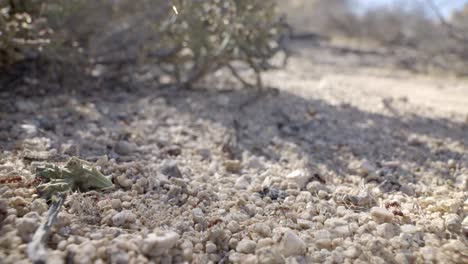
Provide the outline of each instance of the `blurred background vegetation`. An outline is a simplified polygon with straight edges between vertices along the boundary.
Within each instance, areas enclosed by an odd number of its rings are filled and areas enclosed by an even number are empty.
[[[413,51],[416,56],[405,58],[411,64],[411,58],[458,75],[468,75],[468,5],[449,14],[440,10],[437,1],[430,0],[410,1],[394,1],[394,5],[375,5],[369,8],[356,8],[356,0],[261,0],[141,0],[136,2],[128,0],[104,0],[98,1],[76,0],[0,0],[0,84],[2,88],[11,87],[21,83],[34,84],[38,82],[38,77],[47,77],[47,84],[56,83],[60,86],[74,85],[90,78],[120,78],[132,72],[161,83],[189,85],[222,69],[247,86],[262,86],[260,74],[272,68],[271,59],[281,51],[287,51],[285,39],[311,35],[363,45],[378,45],[393,50],[404,48]],[[281,14],[287,14],[286,21]]]
[[[281,50],[280,39],[286,27],[284,22],[277,16],[274,1],[236,0],[144,0],[138,1],[116,0],[89,1],[85,0],[0,0],[0,72],[9,76],[4,86],[17,82],[25,71],[39,72],[37,76],[47,75],[62,83],[66,80],[86,77],[78,77],[77,72],[94,77],[123,75],[122,70],[132,66],[132,71],[144,69],[158,78],[164,77],[165,82],[181,85],[189,85],[218,70],[225,69],[246,85],[261,86],[260,73],[272,66],[267,61]],[[237,71],[242,64],[255,78],[245,78]]]
[[[289,14],[288,21],[296,31],[297,37],[312,32],[349,43],[357,44],[357,48],[366,46],[385,47],[391,56],[405,56],[406,63],[415,65],[416,61],[426,64],[427,69],[418,69],[418,71],[430,71],[430,68],[448,73],[465,76],[468,74],[468,1],[462,0],[457,1],[445,0],[377,0],[373,1],[363,0],[299,0],[283,1],[277,0],[279,9]]]

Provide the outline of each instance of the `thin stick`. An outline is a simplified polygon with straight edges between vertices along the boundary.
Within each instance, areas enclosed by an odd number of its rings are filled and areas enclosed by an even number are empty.
[[[51,228],[55,222],[58,214],[65,200],[66,195],[62,193],[57,195],[56,201],[54,201],[49,209],[47,216],[42,222],[34,234],[31,242],[28,244],[27,251],[28,256],[34,264],[46,263],[47,258],[48,254],[45,242],[47,239]]]

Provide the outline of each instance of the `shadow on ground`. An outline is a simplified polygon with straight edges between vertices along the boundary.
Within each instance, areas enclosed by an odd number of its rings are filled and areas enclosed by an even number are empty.
[[[401,182],[417,182],[428,176],[436,176],[444,180],[452,178],[450,171],[440,164],[452,159],[456,161],[462,159],[468,142],[467,126],[447,119],[435,119],[413,115],[402,117],[365,112],[349,105],[333,106],[322,100],[307,99],[288,92],[271,89],[253,100],[258,94],[251,89],[235,89],[227,91],[204,89],[191,90],[143,88],[132,92],[106,90],[89,92],[85,94],[58,94],[32,98],[10,97],[2,99],[2,104],[11,106],[2,108],[0,124],[4,134],[0,139],[0,145],[5,150],[18,151],[18,143],[27,136],[17,133],[19,125],[26,123],[34,124],[39,128],[36,136],[51,138],[51,147],[60,150],[62,145],[68,142],[79,146],[81,158],[91,159],[104,154],[115,156],[112,149],[115,141],[128,137],[140,146],[157,143],[160,148],[177,142],[184,151],[209,140],[219,149],[230,143],[226,155],[240,160],[245,152],[249,155],[261,156],[270,161],[292,167],[291,152],[299,159],[304,159],[313,167],[320,167],[320,173],[329,176],[345,177],[350,174],[349,163],[358,160],[368,160],[374,165],[385,182],[387,191],[398,190]],[[211,124],[222,128],[216,132],[205,133],[200,124]],[[30,111],[20,111],[17,106],[21,102],[34,105]],[[182,131],[176,142],[172,127]],[[164,138],[158,139],[158,133],[164,133]]]

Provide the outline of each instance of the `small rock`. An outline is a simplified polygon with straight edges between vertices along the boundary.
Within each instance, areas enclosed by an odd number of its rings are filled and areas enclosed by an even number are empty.
[[[352,246],[351,246],[343,252],[344,256],[348,258],[352,258],[353,259],[359,257],[360,253],[360,252],[356,247]]]
[[[376,228],[377,235],[386,239],[389,239],[399,234],[400,230],[399,231],[400,227],[390,223],[385,223],[378,225]]]
[[[34,200],[31,205],[31,211],[34,211],[41,215],[43,213],[47,211],[48,209],[48,207],[46,201],[43,199],[39,199],[41,198]]]
[[[61,144],[60,150],[62,154],[70,156],[79,156],[80,150],[79,146],[75,144],[63,143],[65,144]]]
[[[400,191],[405,194],[409,196],[414,196],[415,194],[415,192],[412,187],[406,184],[402,184],[400,187]]]
[[[452,213],[445,216],[445,225],[446,229],[452,232],[458,233],[460,231],[461,225],[461,218],[456,214],[455,214]]]
[[[265,248],[264,248],[257,250],[256,255],[258,264],[284,264],[285,260],[279,252],[269,247]]]
[[[64,258],[65,260],[65,256],[64,252],[63,252],[59,250],[53,250],[48,253],[47,259],[45,263],[52,264],[63,264],[65,263]]]
[[[254,252],[256,248],[256,244],[254,241],[247,239],[242,239],[237,245],[236,250],[237,252],[249,254]]]
[[[466,216],[462,222],[461,224],[463,233],[466,235],[464,236],[468,236],[468,216]]]
[[[128,179],[126,175],[124,174],[117,176],[116,179],[117,182],[121,187],[128,188],[132,187],[133,183],[132,180]]]
[[[322,191],[327,191],[327,187],[323,184],[318,181],[312,181],[308,183],[306,187],[306,190],[313,194],[315,194],[319,192],[317,191],[324,190]]]
[[[272,232],[271,229],[267,224],[263,223],[258,223],[254,225],[254,231],[259,234],[265,237],[270,237]]]
[[[202,148],[197,150],[197,154],[201,156],[202,158],[202,160],[207,160],[211,159],[211,150],[207,148]]]
[[[82,243],[79,247],[73,259],[74,259],[74,263],[80,264],[91,263],[92,263],[94,258],[95,258],[97,251],[95,247],[92,243]]]
[[[402,233],[413,234],[418,232],[419,230],[415,225],[407,224],[400,226],[400,228]]]
[[[22,131],[23,132],[29,137],[33,137],[37,135],[38,131],[38,129],[36,125],[32,124],[23,124],[20,126]]]
[[[247,189],[249,187],[250,183],[246,177],[239,177],[236,181],[234,186],[235,188],[240,190],[243,189]]]
[[[213,242],[209,241],[206,244],[206,253],[212,254],[210,253],[215,253],[217,249],[217,247]]]
[[[439,247],[438,257],[439,263],[468,263],[468,254],[465,252],[468,252],[468,247],[465,243],[460,240],[451,239],[447,243],[443,245],[441,249]],[[445,255],[441,260],[442,254]]]
[[[268,237],[266,238],[262,238],[258,240],[257,245],[257,249],[258,249],[274,245],[275,241],[272,238]]]
[[[373,207],[370,212],[373,218],[379,223],[387,222],[391,222],[392,221],[394,217],[393,213],[384,208],[377,207]]]
[[[287,230],[284,234],[281,240],[281,252],[282,252],[284,256],[288,257],[294,255],[301,255],[305,253],[306,251],[306,245],[304,241],[292,231],[291,230]]]
[[[122,203],[120,199],[111,199],[110,203],[111,203],[112,208],[116,210],[120,210],[122,207]]]
[[[181,178],[183,177],[182,174],[179,169],[176,162],[174,161],[167,161],[163,163],[161,170],[161,172],[169,178],[173,178],[171,177],[177,178]]]
[[[263,188],[263,189],[261,192],[262,197],[265,196],[269,197],[271,200],[284,199],[288,196],[286,192],[278,189],[276,188]]]
[[[327,199],[328,198],[328,194],[327,192],[323,190],[319,190],[317,194],[318,197],[323,200],[323,199]]]
[[[335,226],[333,230],[336,235],[340,237],[348,237],[352,235],[352,232],[349,226],[350,225],[344,225],[340,226]]]
[[[129,263],[129,258],[130,260],[129,254],[128,254],[124,251],[115,251],[117,252],[112,252],[110,255],[110,263],[121,264],[125,264]],[[89,263],[91,262],[87,262],[85,263]]]
[[[32,101],[28,100],[19,100],[15,102],[15,105],[18,110],[22,112],[32,113],[36,111],[36,110],[39,106],[38,104]]]
[[[403,253],[397,253],[395,256],[395,263],[400,264],[412,263],[410,261],[411,257],[407,254]]]
[[[241,170],[241,162],[237,160],[227,160],[223,163],[227,172],[234,173],[239,173]]]
[[[237,221],[233,221],[235,220],[231,221],[227,224],[227,229],[233,233],[235,233],[239,231],[240,230],[240,226]]]
[[[303,229],[310,229],[314,227],[314,222],[309,220],[301,219],[297,219],[297,222],[298,226],[302,228]]]
[[[364,160],[360,161],[354,162],[350,164],[350,169],[352,170],[360,176],[365,177],[375,173],[376,169],[368,160]]]
[[[23,217],[16,220],[16,227],[18,231],[18,236],[20,236],[23,241],[28,242],[29,242],[32,237],[33,234],[39,225],[40,223],[40,217],[38,213],[36,212],[30,212]]]
[[[175,232],[171,231],[159,231],[150,234],[143,240],[142,251],[146,256],[155,257],[160,256],[165,253],[174,246],[179,238],[179,234]]]
[[[459,189],[463,191],[464,191],[468,190],[468,173],[467,173],[459,175],[455,178],[455,182],[454,185]]]
[[[286,175],[286,179],[287,179],[297,184],[297,185],[300,189],[304,189],[304,188],[307,184],[309,181],[309,180],[313,178],[313,175],[303,170],[296,170]]]
[[[134,143],[131,143],[127,141],[123,140],[119,141],[115,144],[114,149],[115,152],[120,155],[125,156],[129,155],[136,151],[137,147]]]
[[[348,222],[340,218],[332,217],[333,218],[326,219],[324,223],[325,227],[326,227],[335,228],[333,227],[348,225]]]
[[[125,210],[115,214],[112,218],[112,222],[114,226],[122,226],[127,223],[132,223],[136,221],[136,215],[131,212],[130,210]]]
[[[319,249],[327,249],[327,250],[331,249],[333,245],[333,241],[329,238],[321,238],[323,239],[319,239],[315,240],[315,243]]]
[[[246,168],[256,170],[260,170],[264,169],[264,164],[261,159],[256,156],[252,156],[247,160],[246,164]]]
[[[9,200],[11,206],[15,208],[25,206],[27,205],[27,202],[23,197],[17,196],[14,197]]]
[[[408,144],[412,146],[421,146],[424,142],[420,140],[419,136],[413,134],[408,137]]]
[[[205,220],[205,216],[203,212],[200,208],[194,208],[193,210],[192,208],[192,212],[193,220],[197,223],[203,223]]]
[[[447,162],[447,166],[448,164],[449,168],[454,169],[456,168],[457,162],[455,160],[451,159],[450,158]]]

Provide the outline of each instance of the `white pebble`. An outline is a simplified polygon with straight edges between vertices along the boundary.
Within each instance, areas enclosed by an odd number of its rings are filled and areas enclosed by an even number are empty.
[[[235,233],[239,231],[240,227],[240,226],[237,222],[237,221],[232,220],[234,221],[229,222],[227,226],[227,229],[233,233]]]
[[[281,250],[284,256],[301,255],[305,253],[306,251],[306,245],[304,241],[292,231],[291,230],[287,230],[284,234],[281,241]]]
[[[394,217],[393,213],[384,208],[377,207],[373,207],[370,212],[372,216],[376,221],[377,222],[381,223],[386,222],[390,222],[392,221]]]
[[[286,262],[285,261],[281,254],[276,250],[269,247],[265,248],[263,248],[259,250],[256,251],[257,259],[258,264],[283,264]]]
[[[400,231],[398,226],[395,225],[390,223],[385,223],[378,225],[376,228],[377,235],[378,235],[381,237],[388,239],[393,237],[399,234]]]
[[[193,210],[192,208],[192,213],[193,219],[196,223],[200,223],[204,222],[205,219],[203,211],[199,208],[194,208]]]
[[[457,214],[453,214],[453,213],[445,216],[445,225],[446,229],[452,232],[457,232],[460,230],[461,224],[461,219]]]
[[[125,224],[126,223],[131,223],[135,222],[136,218],[135,214],[134,214],[129,210],[125,210],[116,214],[112,217],[112,222],[114,226],[121,226]]]
[[[240,190],[242,189],[246,189],[248,188],[250,184],[246,177],[241,177],[237,179],[234,186],[235,188]]]
[[[174,246],[179,238],[179,234],[175,232],[171,231],[163,231],[149,234],[143,241],[142,250],[144,254],[151,257],[160,256],[165,253]]]
[[[20,236],[23,240],[24,241],[28,241],[31,239],[32,235],[40,223],[40,219],[39,215],[35,212],[31,212],[29,213],[23,217],[16,220],[16,225],[18,232],[18,236]]]
[[[217,249],[217,247],[213,242],[209,241],[206,244],[206,253],[212,254],[210,253],[215,253]]]
[[[249,254],[254,252],[256,248],[256,244],[254,241],[247,239],[242,239],[237,245],[236,250],[237,252]]]
[[[263,223],[258,223],[254,225],[254,230],[259,234],[265,237],[267,237],[271,236],[271,229],[267,224]]]
[[[286,179],[293,182],[297,184],[297,185],[300,189],[304,189],[304,188],[307,184],[312,177],[313,179],[313,175],[303,170],[295,170],[293,171],[287,175],[286,174]]]

